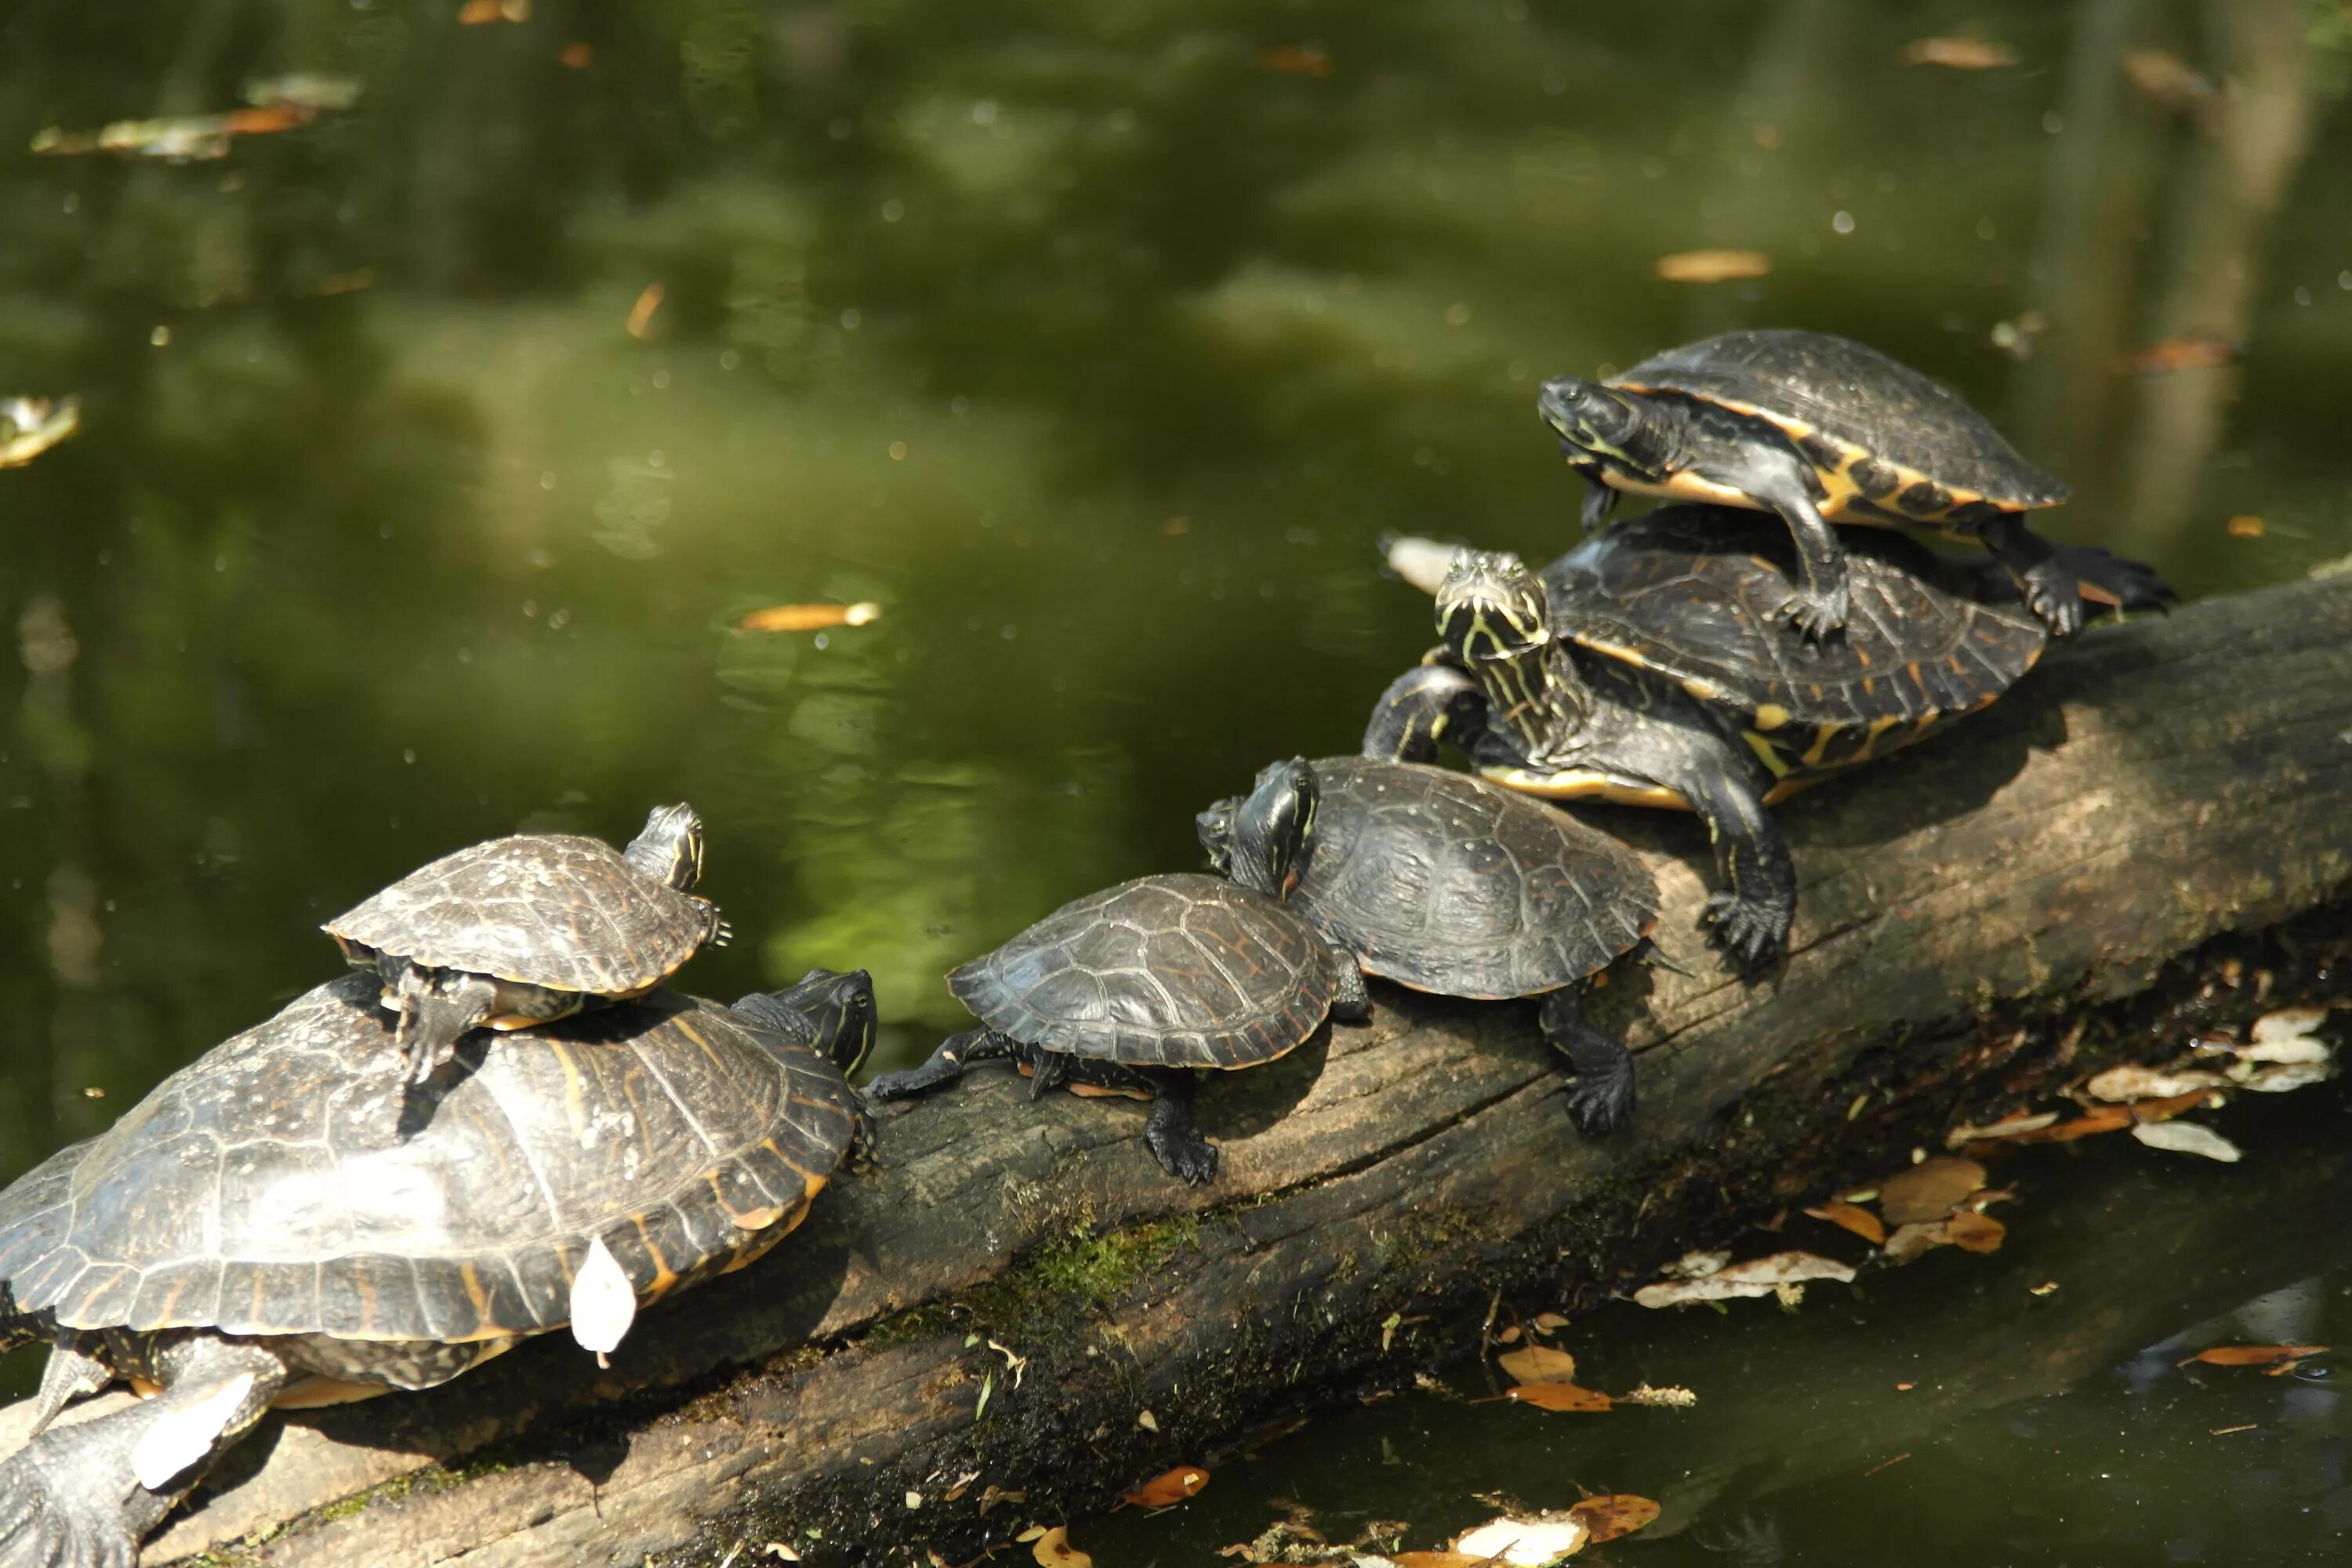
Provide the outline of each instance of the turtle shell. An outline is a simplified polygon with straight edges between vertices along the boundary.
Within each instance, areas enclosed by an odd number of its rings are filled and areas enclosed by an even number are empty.
[[[760,1255],[796,1224],[852,1142],[854,1102],[842,1075],[826,1058],[714,1004],[665,993],[536,1032],[526,1042],[475,1035],[459,1050],[460,1073],[416,1089],[404,1115],[404,1068],[373,976],[354,973],[313,991],[168,1078],[108,1132],[61,1151],[0,1195],[0,1275],[14,1308],[77,1329],[203,1327],[236,1334],[457,1343],[540,1332],[570,1321],[570,1284],[593,1237],[601,1238],[645,1301]]]
[[[1653,879],[1639,858],[1617,841],[1569,816],[1498,785],[1439,768],[1353,758],[1312,762],[1319,796],[1298,878],[1284,900],[1334,944],[1357,955],[1366,972],[1424,991],[1473,999],[1507,999],[1547,993],[1594,973],[1633,948],[1655,924],[1657,894]]]
[[[662,982],[718,931],[718,913],[710,901],[656,881],[600,838],[567,835],[524,835],[487,841],[435,860],[329,922],[323,929],[347,945],[356,943],[426,967],[467,972],[564,991],[610,996],[631,995]]]
[[[1664,674],[1698,699],[1738,710],[1757,734],[1777,746],[1794,739],[1796,761],[1809,766],[1843,765],[1863,756],[1829,754],[1828,739],[1850,731],[1849,745],[1901,728],[1903,740],[1995,700],[2035,664],[2049,642],[2046,627],[2022,607],[1982,604],[1937,586],[1934,555],[1899,534],[1864,531],[1846,538],[1853,606],[1843,637],[1818,644],[1789,637],[1776,614],[1801,578],[1793,543],[1778,520],[1740,510],[1691,505],[1669,507],[1610,529],[1542,570],[1553,626],[1585,648]]]
[[[982,958],[961,966],[949,976],[950,990],[983,1022],[1004,1035],[1055,1052],[1133,1064],[1186,1068],[1246,1068],[1280,1057],[1309,1037],[1324,1020],[1336,991],[1331,952],[1302,919],[1265,897],[1216,877],[1181,872],[1143,877],[1072,901]]]
[[[1636,392],[1682,394],[1776,426],[1796,442],[1823,482],[1823,510],[1831,516],[1969,524],[1985,510],[2019,510],[2058,505],[2069,497],[2065,482],[2021,458],[1984,417],[1943,385],[1864,344],[1804,330],[1733,331],[1644,360],[1609,383]]]

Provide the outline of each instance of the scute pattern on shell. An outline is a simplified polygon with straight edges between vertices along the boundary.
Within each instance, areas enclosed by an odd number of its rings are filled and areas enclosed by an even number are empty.
[[[1143,878],[1074,900],[986,956],[958,968],[949,978],[951,992],[992,1029],[1059,1052],[1139,1065],[1241,1068],[1276,1058],[1304,1041],[1324,1021],[1336,988],[1328,951],[1303,921],[1272,901],[1219,878],[1183,872]]]
[[[1587,977],[1633,949],[1655,923],[1657,893],[1650,872],[1628,848],[1567,814],[1486,781],[1432,767],[1348,757],[1312,762],[1320,797],[1301,875],[1285,900],[1336,945],[1359,956],[1366,971],[1420,990],[1475,1000],[1538,995]]]
[[[1986,418],[1942,384],[1866,345],[1827,334],[1789,330],[1756,330],[1723,333],[1655,355],[1612,378],[1611,384],[1642,391],[1675,391],[1785,417],[1956,489],[1975,492],[2000,505],[2021,509],[2057,504],[2070,493],[2063,481],[2023,458]]]
[[[455,852],[407,876],[327,924],[330,933],[429,967],[462,971],[589,994],[623,995],[656,984],[679,968],[716,931],[717,916],[709,901],[653,880],[602,839],[572,835],[525,835],[493,840]]]
[[[1843,637],[1820,644],[1790,637],[1776,613],[1800,578],[1793,546],[1778,519],[1729,509],[1675,506],[1612,528],[1542,570],[1554,626],[1581,645],[1714,689],[1735,707],[1778,704],[1795,722],[1844,727],[1965,712],[2001,695],[2035,663],[2049,642],[2043,625],[2020,607],[1985,605],[1958,596],[1913,574],[1935,569],[1930,554],[1902,535],[1871,529],[1844,533],[1853,605]]]
[[[108,1133],[64,1149],[13,1188],[0,1215],[0,1275],[18,1312],[51,1310],[70,1328],[204,1326],[232,1333],[456,1342],[540,1331],[568,1321],[570,1280],[593,1236],[601,1236],[645,1300],[756,1255],[794,1223],[850,1145],[851,1093],[831,1061],[711,1004],[665,993],[518,1037],[472,1037],[459,1053],[459,1073],[425,1087],[430,1117],[402,1117],[404,1071],[373,976],[356,973],[316,989],[168,1079]]]

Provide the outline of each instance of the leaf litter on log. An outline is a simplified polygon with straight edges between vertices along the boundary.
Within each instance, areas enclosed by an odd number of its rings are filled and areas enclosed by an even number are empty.
[[[1519,1384],[1573,1383],[1576,1373],[1576,1363],[1573,1356],[1565,1352],[1540,1346],[1530,1346],[1498,1356],[1497,1361],[1499,1367]]]
[[[2143,1144],[2163,1151],[2190,1154],[2222,1163],[2235,1163],[2242,1158],[2242,1151],[2227,1138],[2203,1124],[2177,1121],[2137,1124],[2132,1129],[2133,1136]]]
[[[1887,1223],[1900,1226],[1939,1219],[1986,1184],[1985,1167],[1973,1160],[1950,1155],[1923,1161],[1879,1184],[1879,1212]]]
[[[1822,1279],[1848,1283],[1855,1277],[1853,1267],[1815,1254],[1791,1251],[1723,1266],[1699,1277],[1667,1280],[1643,1287],[1633,1295],[1637,1304],[1653,1308],[1778,1294],[1800,1283]]]
[[[1823,1205],[1802,1211],[1808,1215],[1837,1226],[1875,1246],[1883,1244],[1886,1238],[1886,1230],[1879,1217],[1858,1205],[1840,1199],[1833,1199]]]

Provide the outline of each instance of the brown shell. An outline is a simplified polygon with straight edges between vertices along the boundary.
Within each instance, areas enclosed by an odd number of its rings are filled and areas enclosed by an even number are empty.
[[[851,1144],[853,1096],[831,1060],[719,1005],[666,992],[513,1038],[476,1034],[458,1049],[459,1072],[404,1094],[404,1068],[373,976],[355,973],[311,992],[167,1079],[104,1135],[66,1148],[0,1194],[0,1277],[18,1313],[51,1312],[66,1327],[151,1331],[183,1326],[255,1335],[320,1334],[344,1340],[470,1342],[541,1331],[570,1321],[570,1282],[593,1237],[602,1238],[645,1300],[754,1258],[795,1225]]]
[[[441,858],[328,922],[323,929],[347,944],[354,943],[427,967],[486,974],[510,981],[597,995],[628,995],[662,982],[718,932],[718,914],[711,902],[653,879],[602,839],[571,835],[525,835],[488,841]]]

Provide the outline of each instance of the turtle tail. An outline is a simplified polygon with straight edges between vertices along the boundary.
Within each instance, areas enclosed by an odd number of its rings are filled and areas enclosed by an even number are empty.
[[[452,978],[412,968],[404,973],[392,1003],[399,1016],[394,1043],[403,1054],[411,1080],[421,1083],[453,1055],[459,1037],[491,1016],[496,990],[489,981],[478,976]]]

